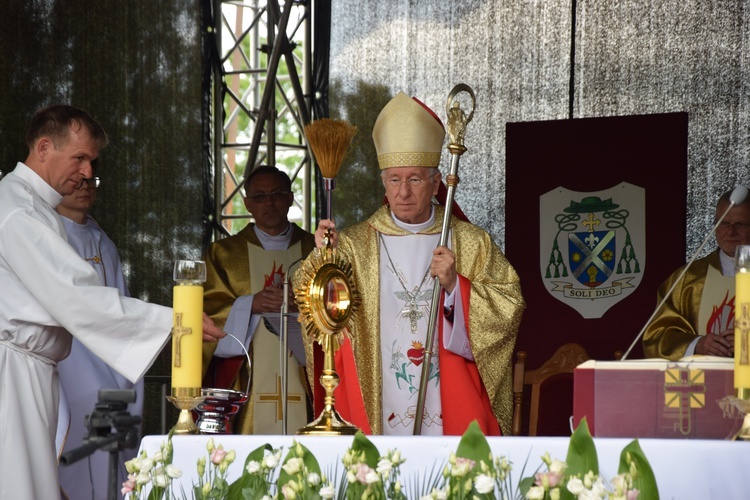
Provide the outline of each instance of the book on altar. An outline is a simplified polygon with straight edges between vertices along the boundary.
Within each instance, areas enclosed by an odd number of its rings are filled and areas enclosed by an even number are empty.
[[[740,428],[744,417],[732,400],[735,394],[733,383],[733,359],[704,356],[692,356],[675,362],[661,359],[614,361],[600,361],[590,360],[579,365],[574,372],[574,428],[585,416],[592,435],[598,437],[731,439]]]

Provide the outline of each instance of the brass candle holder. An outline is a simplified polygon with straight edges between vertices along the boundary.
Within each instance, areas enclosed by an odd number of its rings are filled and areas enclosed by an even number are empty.
[[[193,434],[198,434],[199,430],[194,421],[192,412],[204,399],[200,387],[196,388],[173,388],[171,394],[167,399],[177,407],[180,411],[177,422],[170,431],[170,434],[180,435]]]
[[[738,388],[736,397],[730,398],[730,402],[736,407],[738,411],[744,415],[743,422],[739,430],[732,438],[732,440],[737,440],[750,441],[750,388]]]
[[[360,296],[352,279],[351,265],[337,254],[336,250],[330,247],[330,235],[326,247],[317,249],[311,255],[302,265],[297,275],[295,293],[300,313],[299,318],[307,335],[320,344],[324,352],[324,364],[320,381],[325,390],[324,407],[319,417],[296,433],[303,435],[354,435],[359,428],[347,422],[336,411],[333,393],[339,382],[339,377],[335,370],[334,355],[345,334],[347,324],[360,304]]]

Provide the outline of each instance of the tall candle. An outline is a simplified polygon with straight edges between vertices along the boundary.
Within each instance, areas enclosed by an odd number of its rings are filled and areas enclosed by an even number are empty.
[[[173,316],[172,343],[172,396],[195,396],[200,394],[202,375],[202,358],[203,288],[202,284],[205,280],[205,263],[201,261],[176,261],[174,275],[176,284],[173,288]]]
[[[735,254],[735,283],[736,287],[735,304],[734,367],[734,387],[740,389],[750,389],[750,259],[750,246],[745,245],[737,247]]]

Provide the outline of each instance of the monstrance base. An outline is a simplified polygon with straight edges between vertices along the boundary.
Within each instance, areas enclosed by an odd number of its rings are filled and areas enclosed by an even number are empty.
[[[320,416],[315,420],[296,432],[297,435],[328,436],[354,435],[359,429],[341,418],[335,408],[324,409]]]

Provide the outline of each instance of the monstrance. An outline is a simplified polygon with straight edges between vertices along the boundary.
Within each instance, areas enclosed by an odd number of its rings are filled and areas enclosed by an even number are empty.
[[[317,248],[302,264],[296,275],[295,298],[299,311],[299,320],[310,340],[321,345],[324,353],[324,363],[320,381],[325,390],[324,407],[319,417],[296,433],[306,435],[353,435],[359,429],[343,419],[336,410],[333,393],[340,379],[335,369],[334,355],[348,331],[347,326],[360,303],[360,295],[353,280],[351,265],[332,246],[332,239],[329,231],[324,248]],[[326,217],[332,218],[331,197],[335,179],[351,141],[358,129],[344,120],[320,119],[305,126],[305,134],[325,180],[327,210]]]

